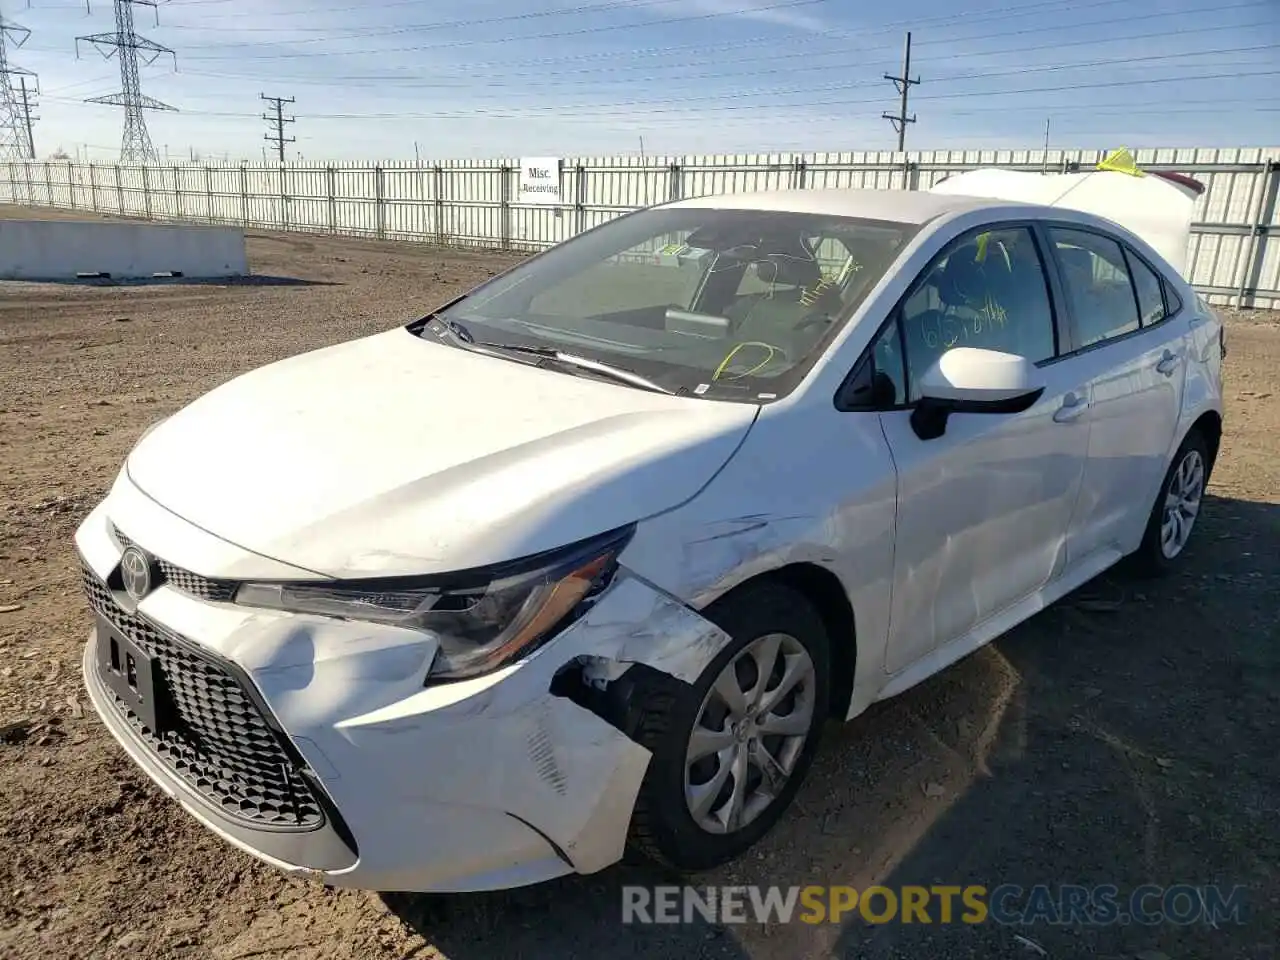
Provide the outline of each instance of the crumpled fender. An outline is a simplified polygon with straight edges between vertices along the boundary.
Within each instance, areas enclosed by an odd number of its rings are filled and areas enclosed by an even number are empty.
[[[678,601],[623,568],[590,610],[551,642],[520,663],[478,680],[428,687],[412,697],[339,723],[342,734],[360,749],[387,749],[387,738],[400,739],[399,750],[408,750],[419,768],[436,772],[428,789],[430,801],[502,809],[544,835],[577,872],[590,873],[616,862],[623,854],[630,817],[651,754],[606,721],[575,702],[549,692],[557,672],[579,660],[605,665],[614,679],[634,664],[643,664],[686,683],[692,683],[730,639],[726,633]],[[461,769],[460,754],[474,757],[478,752],[489,758],[485,782],[450,777],[447,771]]]

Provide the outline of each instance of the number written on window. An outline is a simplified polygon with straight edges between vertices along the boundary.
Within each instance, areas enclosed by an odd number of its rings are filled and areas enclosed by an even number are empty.
[[[908,399],[918,399],[915,383],[949,349],[962,346],[985,348],[1020,355],[1035,363],[1051,358],[1057,351],[1052,308],[1043,263],[1032,233],[1026,228],[1011,228],[966,235],[954,243],[928,268],[900,310],[898,320],[902,326]]]

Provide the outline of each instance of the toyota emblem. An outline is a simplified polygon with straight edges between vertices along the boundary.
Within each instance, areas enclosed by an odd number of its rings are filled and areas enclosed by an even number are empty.
[[[123,585],[128,595],[135,601],[139,601],[151,591],[151,564],[146,555],[137,547],[131,546],[124,551],[120,562]]]

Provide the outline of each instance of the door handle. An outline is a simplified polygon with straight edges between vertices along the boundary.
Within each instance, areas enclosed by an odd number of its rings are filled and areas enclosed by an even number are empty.
[[[1182,352],[1174,353],[1166,349],[1160,360],[1156,365],[1157,371],[1166,377],[1171,376],[1175,372],[1182,357]]]
[[[1068,423],[1074,421],[1086,412],[1091,404],[1083,394],[1072,392],[1065,395],[1062,405],[1053,413],[1053,421],[1060,423]]]

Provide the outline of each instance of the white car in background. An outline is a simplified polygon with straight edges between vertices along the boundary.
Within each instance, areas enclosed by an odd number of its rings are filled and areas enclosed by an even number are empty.
[[[1182,560],[1222,438],[1222,325],[1153,244],[1115,222],[1067,208],[939,193],[802,190],[684,200],[624,216],[546,251],[408,326],[307,353],[234,378],[148,431],[75,537],[96,625],[84,652],[84,682],[105,725],[139,766],[208,829],[273,865],[341,887],[458,892],[514,886],[607,867],[631,846],[680,869],[702,869],[737,856],[766,834],[800,788],[827,718],[847,719],[941,670],[1121,560],[1157,573]],[[697,257],[658,257],[666,249],[710,251]]]

